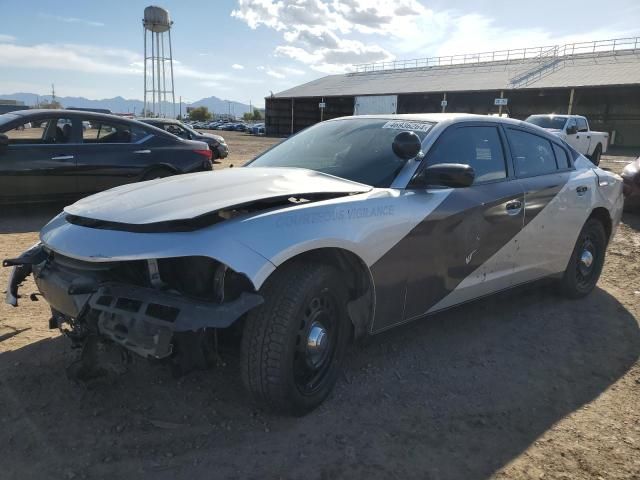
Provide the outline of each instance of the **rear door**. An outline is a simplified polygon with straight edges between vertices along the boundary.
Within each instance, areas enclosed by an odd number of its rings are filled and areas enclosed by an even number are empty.
[[[578,130],[576,136],[576,142],[579,147],[578,148],[574,147],[576,150],[584,155],[591,154],[590,149],[591,137],[588,124],[585,118],[581,117],[577,117],[576,122]]]
[[[76,176],[77,134],[74,130],[72,119],[63,115],[52,114],[23,120],[9,124],[2,132],[9,137],[9,146],[4,152],[0,152],[0,202],[10,202],[52,200],[63,200],[76,194]]]
[[[566,142],[571,146],[578,151],[582,153],[586,153],[587,152],[582,152],[579,139],[579,135],[577,133],[577,124],[576,117],[569,117],[569,118],[565,127],[565,131],[570,131],[572,127],[575,127],[576,133],[571,134],[567,134],[566,138]]]
[[[523,233],[519,239],[519,251],[513,280],[517,283],[530,281],[564,271],[577,237],[589,213],[589,207],[594,185],[592,170],[576,171],[573,167],[568,151],[562,144],[527,130],[511,127],[506,129],[513,158],[515,173],[525,193],[524,224]]]
[[[81,194],[89,194],[138,180],[148,166],[153,163],[153,152],[150,146],[153,136],[150,131],[131,123],[93,117],[83,118],[84,127],[82,134],[82,143],[79,147],[78,170],[78,188]]]
[[[413,258],[408,271],[404,321],[509,287],[514,266],[513,255],[506,251],[510,242],[521,230],[523,222],[523,193],[520,183],[514,180],[505,148],[506,140],[498,125],[483,122],[452,125],[442,134],[425,158],[425,166],[441,163],[459,163],[472,165],[476,173],[474,184],[466,188],[451,189],[445,200],[397,246]],[[431,192],[415,192],[428,202]]]

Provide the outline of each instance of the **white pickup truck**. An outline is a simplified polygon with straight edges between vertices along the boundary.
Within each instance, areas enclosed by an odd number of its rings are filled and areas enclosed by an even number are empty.
[[[546,114],[542,115],[531,115],[525,121],[539,126],[555,134],[563,139],[576,150],[580,153],[586,156],[597,166],[600,161],[601,155],[607,151],[609,134],[605,132],[601,132],[591,131],[586,117],[577,115],[563,115]]]

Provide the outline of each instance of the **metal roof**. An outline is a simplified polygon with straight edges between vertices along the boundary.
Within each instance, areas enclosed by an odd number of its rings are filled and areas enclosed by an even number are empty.
[[[640,47],[626,50],[575,54],[551,55],[502,61],[493,61],[452,65],[394,69],[370,72],[359,72],[327,76],[275,94],[275,98],[319,97],[419,93],[502,90],[625,85],[640,85]]]

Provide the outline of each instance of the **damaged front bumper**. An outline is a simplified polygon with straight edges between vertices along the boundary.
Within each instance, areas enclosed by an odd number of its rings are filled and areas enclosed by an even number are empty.
[[[42,245],[36,245],[20,257],[4,261],[2,265],[14,267],[9,279],[6,300],[10,305],[17,306],[19,285],[32,273],[40,293],[51,306],[58,323],[71,319],[76,324],[92,318],[98,333],[131,351],[145,357],[164,358],[172,354],[172,335],[177,332],[198,331],[209,328],[228,328],[245,313],[263,303],[263,298],[255,292],[242,292],[231,300],[217,303],[188,297],[174,290],[148,287],[110,281],[100,281],[100,274],[108,269],[97,262],[85,271],[78,271],[57,263]]]

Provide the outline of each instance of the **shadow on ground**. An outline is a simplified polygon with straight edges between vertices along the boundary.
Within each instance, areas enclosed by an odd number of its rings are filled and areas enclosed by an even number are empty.
[[[599,396],[635,363],[640,353],[640,334],[637,321],[615,298],[599,288],[583,301],[563,300],[547,286],[515,291],[475,303],[379,335],[351,349],[343,377],[326,403],[313,413],[301,419],[278,417],[256,408],[246,398],[239,381],[237,353],[224,353],[226,366],[173,379],[166,368],[137,360],[126,373],[87,385],[76,384],[65,377],[65,367],[74,359],[65,338],[56,338],[0,355],[0,401],[2,416],[3,471],[8,478],[40,478],[48,474],[98,478],[180,478],[212,476],[218,478],[358,478],[485,479],[512,460],[554,424]]]

